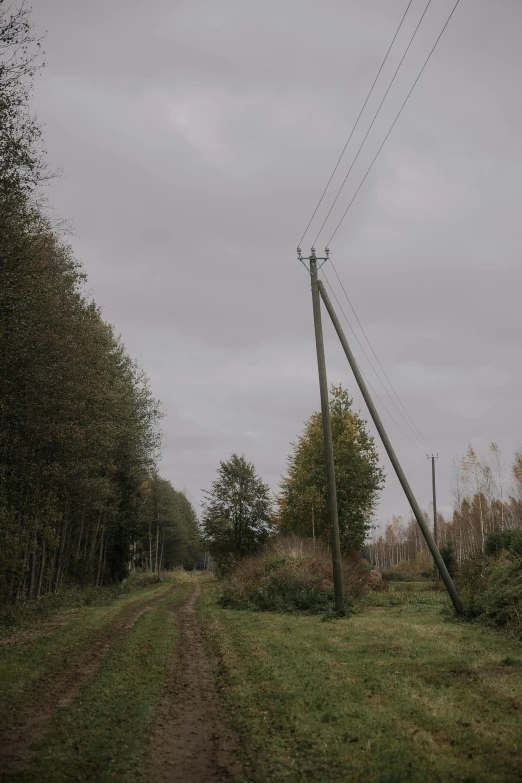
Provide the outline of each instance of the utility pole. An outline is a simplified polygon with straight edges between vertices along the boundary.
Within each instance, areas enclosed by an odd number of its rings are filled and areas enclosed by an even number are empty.
[[[351,350],[338,318],[322,283],[317,281],[317,287],[337,333],[344,351],[383,444],[423,535],[440,573],[457,614],[461,614],[463,610],[452,579],[442,558],[420,508],[400,464],[367,388],[354,356]]]
[[[433,508],[433,537],[436,545],[438,548],[438,529],[437,514],[436,491],[435,459],[437,459],[439,455],[433,455],[432,453],[431,457],[427,455],[428,459],[431,459],[432,465],[432,486]],[[436,570],[436,582],[438,583],[440,576],[439,572],[440,571]]]
[[[328,248],[325,257],[318,258],[313,247],[308,259],[311,282],[314,324],[320,391],[323,432],[325,448],[325,463],[327,483],[327,503],[330,526],[335,604],[335,610],[340,614],[344,613],[341,554],[335,476],[333,446],[331,428],[325,356],[324,349],[318,276],[318,260],[325,262],[328,258]],[[298,248],[298,258],[304,264],[300,248]]]
[[[438,455],[433,455],[432,453],[431,458],[428,454],[427,459],[431,459],[432,465],[432,485],[433,507],[433,537],[436,545],[438,546],[438,530],[437,515],[436,492],[436,482],[435,465],[435,461],[438,457]]]

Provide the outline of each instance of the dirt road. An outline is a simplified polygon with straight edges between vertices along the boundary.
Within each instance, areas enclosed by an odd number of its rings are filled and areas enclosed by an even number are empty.
[[[183,600],[176,600],[180,585],[167,586],[151,595],[146,590],[140,598],[122,606],[99,627],[95,627],[89,639],[79,647],[66,632],[57,666],[57,652],[50,653],[55,665],[45,665],[47,653],[39,654],[38,645],[43,643],[41,638],[28,634],[26,643],[3,646],[2,651],[9,664],[16,665],[9,657],[23,652],[38,668],[22,690],[23,696],[7,707],[0,735],[0,776],[2,780],[52,780],[63,777],[70,780],[135,780],[143,783],[241,781],[243,776],[236,758],[237,739],[224,722],[195,606],[200,593],[200,585],[196,583],[183,586]],[[83,731],[76,716],[84,703],[96,705],[96,688],[99,680],[101,701],[106,666],[111,668],[110,682],[125,674],[115,656],[140,637],[141,624],[152,621],[159,642],[147,640],[146,654],[138,656],[143,676],[153,677],[149,690],[137,687],[135,695],[125,686],[125,709],[115,700],[113,712],[110,704],[101,711],[93,725],[105,744],[99,748],[99,753],[107,757],[106,765],[92,760],[97,755],[96,738],[89,736],[88,720]],[[125,738],[126,744],[117,746],[118,734],[113,728],[114,720],[134,720],[128,709],[144,716],[138,736]],[[174,645],[163,645],[166,654],[153,659],[150,651],[158,650],[167,633],[178,642]],[[131,742],[133,762],[127,765],[121,755]],[[114,774],[113,767],[121,770],[121,775]],[[106,720],[106,729],[98,724]]]
[[[152,744],[150,783],[214,783],[218,781],[241,780],[240,770],[234,754],[238,741],[231,730],[227,728],[219,714],[219,699],[213,682],[200,626],[194,607],[201,592],[199,583],[179,614],[181,637],[179,665],[173,666],[162,701],[156,713],[156,724]]]

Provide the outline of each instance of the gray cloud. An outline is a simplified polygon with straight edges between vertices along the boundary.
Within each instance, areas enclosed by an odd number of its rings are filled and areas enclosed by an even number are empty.
[[[294,249],[363,101],[406,4],[382,0],[251,2],[239,0],[189,2],[97,0],[87,3],[39,0],[33,14],[39,30],[48,30],[46,48],[50,65],[36,82],[35,107],[45,125],[50,165],[64,168],[64,176],[53,183],[49,194],[57,212],[75,225],[72,245],[85,264],[93,294],[149,376],[166,413],[164,474],[198,502],[220,459],[244,450],[275,489],[289,446],[319,402],[308,281]],[[518,361],[522,155],[519,142],[522,110],[517,88],[522,59],[519,44],[522,8],[516,0],[462,2],[332,246],[333,258],[383,365],[416,423],[438,452],[441,503],[451,505],[451,461],[472,441],[480,450],[493,438],[509,452],[517,445],[522,372]],[[318,244],[322,247],[345,209],[452,6],[451,0],[436,0],[431,7],[364,150]],[[363,406],[331,328],[326,325],[330,380],[348,385],[359,408]],[[408,468],[422,464],[426,447],[413,447],[391,421],[389,429]],[[380,518],[407,507],[392,476],[381,503]],[[430,500],[428,465],[413,477],[422,505]],[[398,41],[404,46],[424,6],[417,0]],[[360,126],[349,149],[356,150],[368,125]],[[382,86],[368,107],[370,118],[383,93]],[[397,51],[385,72],[391,76],[401,55]],[[335,181],[340,183],[347,170],[348,156]]]

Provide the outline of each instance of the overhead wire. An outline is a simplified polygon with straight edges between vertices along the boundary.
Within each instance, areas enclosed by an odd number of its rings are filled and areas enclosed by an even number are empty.
[[[337,225],[328,243],[329,246],[352,205],[357,195],[365,181],[368,175],[398,119],[421,76],[425,68],[449,23],[460,1],[456,0],[454,5],[441,31],[427,57],[419,73],[398,112],[390,128],[365,174],[341,219]],[[352,304],[335,266],[330,258],[334,272],[336,276],[350,307],[377,362],[382,372],[399,403],[410,421],[411,425],[406,422],[409,428],[415,435],[419,439],[427,445],[431,450],[431,446],[417,426],[405,407],[385,371],[374,349],[355,310]],[[404,421],[406,421],[402,413],[397,406],[369,359],[352,327],[329,282],[325,275],[325,278],[340,309],[369,363],[395,407],[399,412]],[[378,396],[376,395],[379,401],[390,417],[402,432],[405,436],[406,434],[393,418]],[[428,3],[414,33],[415,34],[430,3]],[[319,236],[325,224],[326,219],[318,235]],[[374,390],[370,383],[371,390],[376,394]],[[345,181],[350,173],[348,171]],[[411,439],[406,435],[411,444]],[[316,237],[314,244],[318,241]],[[366,134],[363,144],[366,138],[368,134]],[[327,216],[331,213],[331,209]],[[378,110],[375,116],[377,116]],[[404,58],[404,55],[401,62]],[[384,101],[384,98],[381,105]]]
[[[337,170],[360,119],[371,96],[378,79],[385,64],[395,41],[404,21],[413,0],[409,0],[409,2],[384,58],[382,62],[368,94],[347,140],[320,198],[300,240],[299,245],[301,245],[312,222],[322,202],[330,184]]]
[[[392,391],[408,419],[422,442],[431,450],[433,450],[431,445],[424,436],[406,409],[380,361],[371,343],[352,303],[348,295],[344,285],[331,258],[329,259],[333,270],[342,289],[348,303],[367,342],[370,349]],[[389,392],[387,392],[390,397]]]
[[[417,83],[449,23],[460,1],[456,0],[454,6],[422,67],[419,73],[405,99],[390,128],[366,172],[347,208],[343,214],[332,235],[328,243],[330,245],[353,203],[379,155],[383,147],[391,133]]]
[[[410,425],[386,388],[353,329],[329,281],[325,274],[325,279],[344,317],[370,365],[388,396],[404,421],[417,439],[431,447],[409,414],[397,393],[378,358],[350,300],[335,266],[331,263],[335,274],[368,344],[384,376],[398,401],[411,423]],[[393,129],[452,17],[460,1],[456,1],[439,35],[436,40],[384,139],[366,172],[349,204],[336,227],[328,243],[330,244],[340,227]],[[315,244],[326,223],[363,146],[389,91],[431,2],[428,0],[427,4],[400,62],[359,149],[313,244]],[[341,160],[362,114],[411,4],[410,2],[407,8],[379,71],[347,142],[339,158],[325,189],[302,237],[301,244],[321,203]],[[417,446],[404,431],[388,410],[363,372],[366,381],[383,408],[394,423],[411,444]]]
[[[411,469],[406,473],[406,478],[410,478],[417,473],[425,466],[426,462],[425,459],[423,462],[419,464],[415,467]]]
[[[418,442],[413,441],[396,420],[387,408],[379,396],[365,373],[359,368],[366,382],[372,391],[375,397],[379,402],[392,421],[412,445],[417,448],[425,448]],[[359,340],[335,292],[323,270],[323,276],[336,302],[348,325],[359,345],[363,353],[373,370],[376,372],[367,354]],[[404,418],[400,410],[397,409],[400,415]],[[393,404],[397,407],[392,398],[390,397]],[[378,379],[382,382],[377,373],[376,374]],[[383,384],[385,391],[389,394]],[[413,433],[417,437],[417,441],[419,440],[417,435]]]
[[[316,244],[321,233],[328,220],[333,209],[343,189],[354,166],[374,124],[387,97],[398,73],[408,52],[427,11],[430,5],[432,0],[428,0],[423,12],[398,65],[385,93],[380,103],[369,127],[363,139],[355,156],[345,177],[323,222],[315,239],[313,244]]]

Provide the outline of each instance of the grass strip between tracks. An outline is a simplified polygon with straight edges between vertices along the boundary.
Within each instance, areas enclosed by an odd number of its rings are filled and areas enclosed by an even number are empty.
[[[227,707],[241,738],[251,781],[302,781],[378,783],[423,783],[427,780],[443,783],[511,783],[522,778],[522,646],[498,633],[469,624],[445,620],[440,610],[445,598],[430,597],[425,603],[414,603],[407,594],[403,605],[384,606],[364,607],[359,614],[342,620],[321,623],[321,617],[224,610],[216,604],[218,585],[206,583],[200,611]]]

